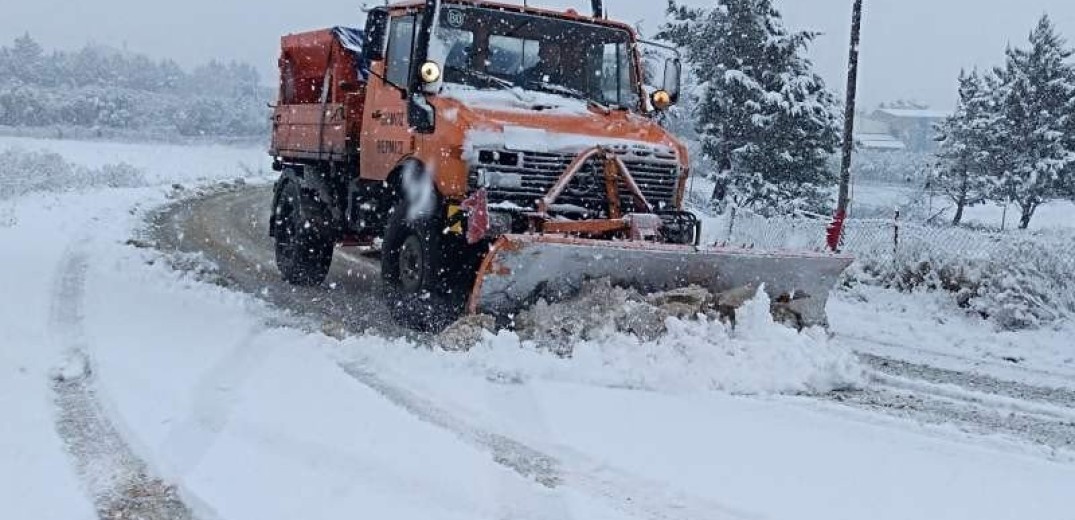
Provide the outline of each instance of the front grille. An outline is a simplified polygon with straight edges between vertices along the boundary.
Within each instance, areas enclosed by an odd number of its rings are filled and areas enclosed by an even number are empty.
[[[535,201],[546,195],[577,155],[566,153],[529,152],[480,150],[477,156],[481,164],[473,166],[470,178],[470,189],[486,188],[491,202],[509,202],[531,209]],[[674,151],[637,147],[614,148],[650,204],[657,209],[673,208],[680,169],[678,160]],[[599,159],[593,158],[586,163],[555,204],[581,207],[598,213],[606,209],[603,167]],[[631,196],[625,185],[621,182],[622,207],[631,209]]]

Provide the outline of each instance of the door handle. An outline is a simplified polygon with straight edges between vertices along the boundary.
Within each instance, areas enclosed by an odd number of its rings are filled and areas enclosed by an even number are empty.
[[[374,110],[370,116],[374,119],[378,119],[382,118],[384,114],[383,111],[378,109],[379,110]]]

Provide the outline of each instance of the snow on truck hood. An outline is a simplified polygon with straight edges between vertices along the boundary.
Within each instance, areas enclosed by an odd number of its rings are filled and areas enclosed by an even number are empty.
[[[683,161],[686,155],[681,143],[649,118],[632,113],[616,111],[606,115],[591,107],[584,101],[548,93],[520,90],[481,90],[453,85],[445,85],[438,100],[444,119],[460,126],[465,135],[463,157],[468,158],[477,149],[501,149],[517,151],[576,153],[595,146],[608,146],[676,153]]]
[[[533,112],[537,106],[557,113],[581,115],[587,115],[591,114],[586,102],[581,100],[544,92],[530,91],[516,87],[511,89],[479,89],[462,85],[444,84],[439,95],[443,98],[453,99],[469,107],[483,109],[506,111],[517,111],[525,113]]]
[[[482,149],[502,149],[512,151],[523,151],[545,153],[579,153],[587,149],[597,146],[621,147],[666,153],[675,151],[673,147],[648,142],[595,135],[553,132],[540,128],[507,125],[500,130],[475,129],[467,132],[464,147],[464,153]]]

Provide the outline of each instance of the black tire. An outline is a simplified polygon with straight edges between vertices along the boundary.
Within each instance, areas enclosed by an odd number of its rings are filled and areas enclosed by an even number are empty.
[[[284,280],[291,284],[301,286],[317,286],[324,282],[331,266],[335,242],[335,237],[331,229],[331,222],[325,217],[328,213],[322,203],[303,193],[294,182],[285,182],[281,187],[276,204],[273,210],[276,265]]]
[[[452,237],[445,235],[443,213],[436,209],[428,215],[408,215],[407,203],[399,202],[391,211],[386,228],[381,256],[382,278],[385,300],[395,321],[409,328],[425,332],[440,332],[462,314],[465,298],[454,273],[460,268],[457,259],[460,250]]]

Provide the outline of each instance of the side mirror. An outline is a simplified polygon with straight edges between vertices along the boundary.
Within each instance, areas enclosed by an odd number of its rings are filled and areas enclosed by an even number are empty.
[[[360,91],[360,84],[356,82],[348,81],[341,81],[339,84],[340,91],[347,93],[352,93]]]
[[[376,8],[367,12],[367,19],[365,33],[365,44],[363,49],[367,59],[374,61],[384,60],[385,56],[385,48],[389,15],[387,10],[383,8]]]
[[[662,111],[677,103],[681,93],[682,62],[680,52],[677,48],[664,43],[643,40],[638,42],[639,59],[643,73],[643,88],[650,93],[648,101],[651,107],[658,111]]]
[[[669,105],[677,103],[680,95],[682,71],[682,64],[680,59],[677,57],[668,59],[665,64],[663,83],[663,91],[667,93]]]

